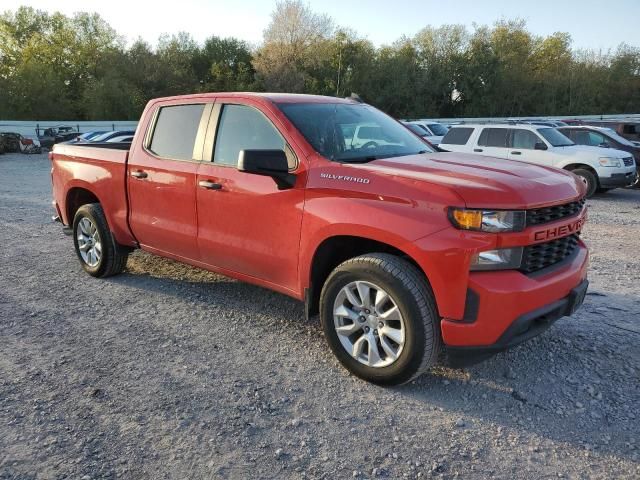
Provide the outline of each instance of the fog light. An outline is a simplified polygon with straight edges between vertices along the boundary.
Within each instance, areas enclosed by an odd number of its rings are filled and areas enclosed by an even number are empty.
[[[480,252],[474,255],[471,260],[470,270],[474,271],[516,269],[520,267],[522,259],[523,251],[523,247],[517,247],[515,248],[497,249]]]

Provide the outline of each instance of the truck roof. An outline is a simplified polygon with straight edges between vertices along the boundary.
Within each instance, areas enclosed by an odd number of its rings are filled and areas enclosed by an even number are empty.
[[[352,99],[318,95],[285,93],[253,92],[211,92],[207,93],[201,93],[166,97],[153,99],[153,102],[159,101],[174,100],[182,99],[187,100],[195,98],[208,98],[227,97],[249,98],[253,97],[267,100],[273,103],[326,103],[349,104],[358,104],[360,103]]]

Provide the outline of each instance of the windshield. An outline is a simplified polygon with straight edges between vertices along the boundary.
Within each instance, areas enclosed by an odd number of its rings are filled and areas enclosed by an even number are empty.
[[[551,145],[555,147],[559,147],[575,145],[571,140],[554,128],[538,128],[538,133],[544,137]]]
[[[436,136],[443,136],[447,134],[448,133],[448,129],[443,125],[438,123],[431,123],[426,125]]]
[[[365,162],[371,160],[424,153],[433,151],[429,146],[409,131],[400,123],[375,108],[365,104],[291,103],[282,103],[277,106],[297,128],[318,153],[331,160],[347,162]]]

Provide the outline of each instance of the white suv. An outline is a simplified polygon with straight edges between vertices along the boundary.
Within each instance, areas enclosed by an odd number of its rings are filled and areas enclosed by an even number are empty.
[[[456,152],[471,153],[544,165],[568,170],[581,177],[587,185],[587,195],[591,197],[597,190],[602,191],[633,184],[636,168],[634,159],[628,152],[612,149],[603,150],[597,147],[577,145],[554,128],[524,124],[464,124],[453,126],[445,136],[439,146],[443,150]]]

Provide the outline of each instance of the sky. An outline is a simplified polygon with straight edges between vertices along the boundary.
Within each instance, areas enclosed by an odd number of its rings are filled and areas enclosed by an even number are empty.
[[[491,25],[499,19],[525,19],[529,31],[537,35],[546,35],[559,31],[571,33],[574,49],[614,50],[621,42],[640,47],[640,0],[618,0],[608,3],[597,0],[371,0],[314,0],[306,2],[316,13],[325,13],[332,17],[337,25],[351,28],[378,46],[391,43],[403,35],[412,36],[427,25],[463,24],[472,29],[474,23]],[[130,43],[140,36],[154,46],[162,33],[189,32],[199,43],[212,34],[222,37],[233,36],[258,46],[275,5],[275,0],[183,0],[177,1],[95,0],[71,1],[49,0],[0,0],[0,11],[13,9],[22,4],[51,12],[58,11],[69,15],[77,11],[97,12],[120,34]]]

